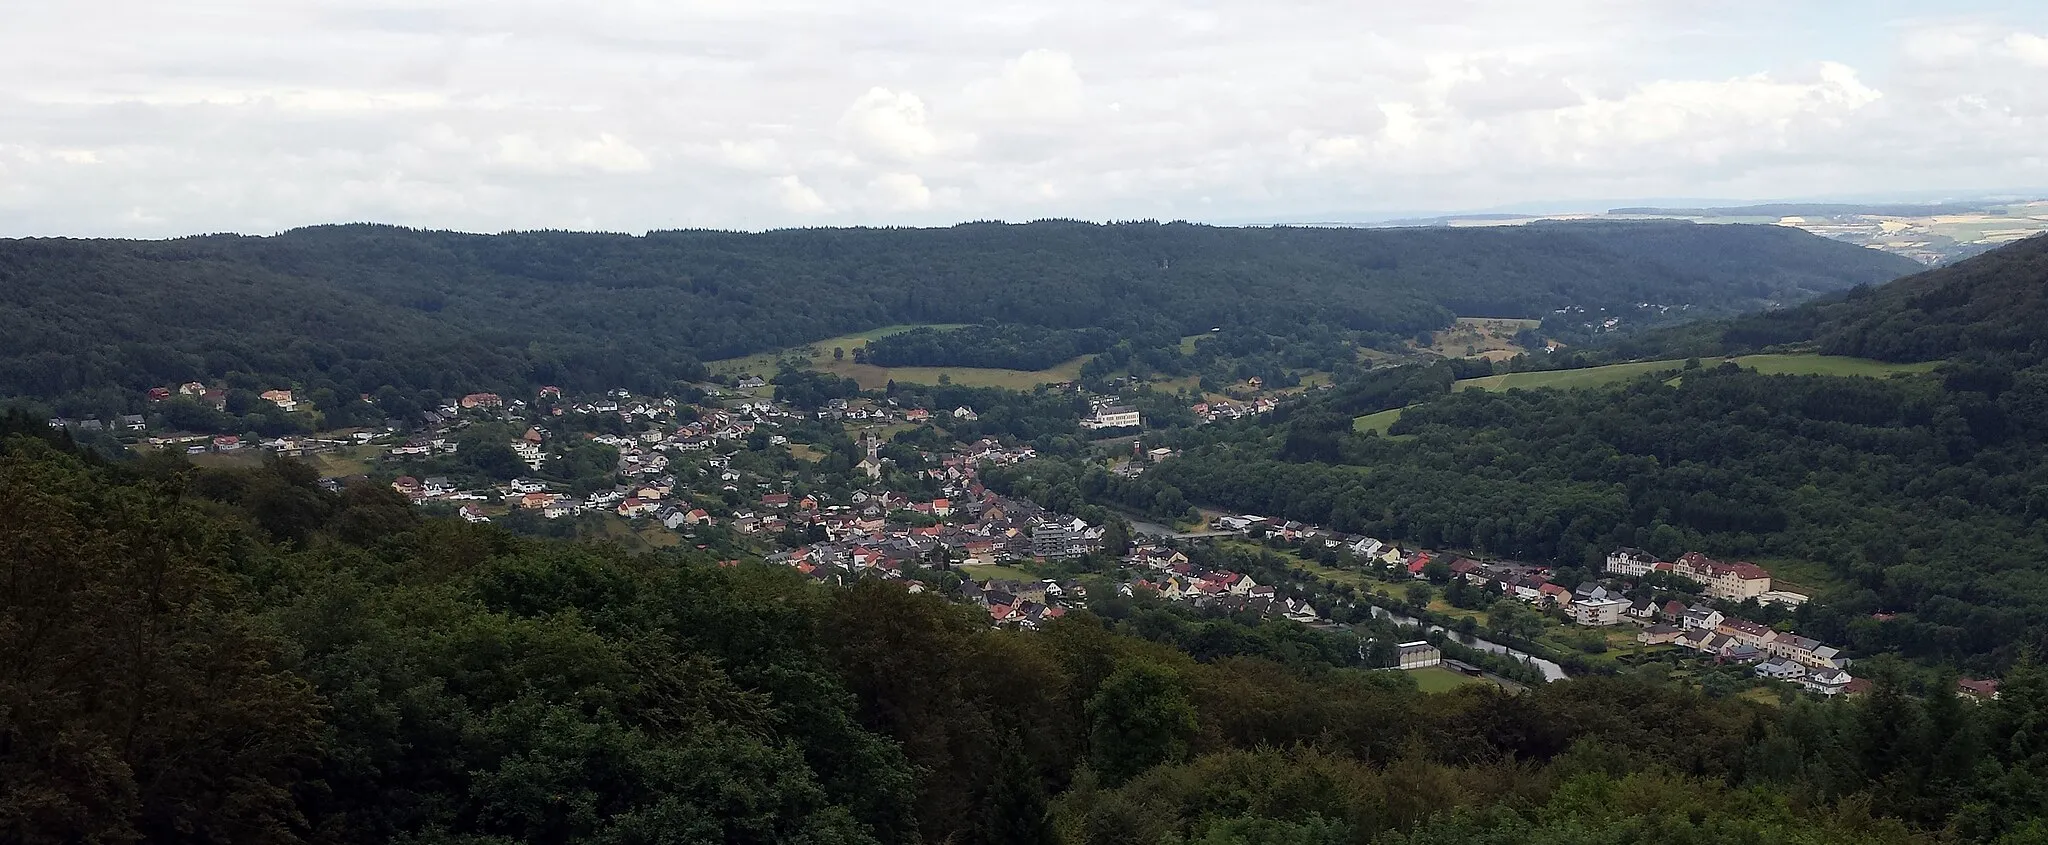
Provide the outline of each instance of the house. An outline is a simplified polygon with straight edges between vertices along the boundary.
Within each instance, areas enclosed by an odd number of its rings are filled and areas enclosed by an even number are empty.
[[[1397,645],[1398,668],[1406,670],[1438,666],[1442,663],[1442,655],[1440,649],[1427,641],[1414,641]]]
[[[978,420],[978,415],[972,408],[965,406],[960,406],[953,410],[952,415],[955,419],[967,421],[974,421]]]
[[[905,411],[905,418],[907,422],[920,423],[930,420],[930,413],[927,409],[919,408],[913,408]]]
[[[774,493],[761,496],[760,503],[763,507],[779,509],[787,508],[792,500],[789,493]]]
[[[1081,423],[1085,428],[1100,429],[1136,427],[1142,426],[1142,417],[1140,412],[1129,407],[1109,405],[1105,405],[1097,408],[1093,416]]]
[[[1601,598],[1585,601],[1573,601],[1570,606],[1570,611],[1577,624],[1587,626],[1609,626],[1619,624],[1623,612],[1629,605],[1627,601],[1611,598]]]
[[[290,390],[275,389],[261,392],[260,398],[274,404],[282,410],[288,412],[296,411],[297,403]]]
[[[492,393],[475,393],[462,396],[458,403],[459,407],[463,409],[494,408],[499,408],[503,406],[503,400],[499,395]]]
[[[1716,631],[1740,642],[1763,650],[1775,652],[1767,647],[1779,636],[1777,632],[1766,626],[1749,620],[1734,618],[1726,618],[1714,627]]]
[[[1697,552],[1688,552],[1673,563],[1671,572],[1702,584],[1707,594],[1715,598],[1735,602],[1760,597],[1771,590],[1771,578],[1768,572],[1755,564],[1743,562],[1725,563],[1711,559]]]
[[[1959,678],[1957,682],[1958,695],[1967,697],[1980,701],[1995,700],[1999,698],[1999,691],[2000,681],[1993,679],[1967,679]]]
[[[1763,593],[1757,597],[1759,603],[1768,605],[1775,604],[1794,609],[1808,602],[1811,598],[1804,594],[1788,591],[1775,589]]]
[[[464,505],[459,509],[459,513],[462,519],[472,524],[489,522],[490,518],[468,505]]]
[[[1825,696],[1834,696],[1842,693],[1854,678],[1839,669],[1819,669],[1799,680],[1802,687],[1811,692]]]
[[[1850,662],[1839,650],[1807,637],[1791,634],[1781,634],[1765,645],[1772,653],[1817,668],[1846,668]]]
[[[1800,679],[1806,675],[1806,669],[1793,661],[1777,658],[1758,664],[1753,671],[1759,677],[1768,679],[1792,681]]]
[[[1654,602],[1648,599],[1643,599],[1631,604],[1625,613],[1630,618],[1646,623],[1656,618],[1658,609]]]
[[[1686,609],[1682,617],[1682,625],[1688,629],[1702,629],[1710,631],[1716,630],[1726,617],[1718,611],[1704,606],[1693,606]]]
[[[139,415],[122,415],[117,418],[117,425],[124,431],[141,431],[147,428],[145,417]]]
[[[1685,630],[1670,624],[1657,624],[1644,629],[1638,633],[1637,638],[1638,643],[1650,645],[1659,645],[1675,642]]]
[[[1622,548],[1608,554],[1605,565],[1605,571],[1613,575],[1638,578],[1647,576],[1657,564],[1655,557],[1642,549]]]
[[[1428,553],[1419,554],[1407,563],[1405,570],[1412,579],[1423,579],[1427,576],[1423,573],[1432,558]]]

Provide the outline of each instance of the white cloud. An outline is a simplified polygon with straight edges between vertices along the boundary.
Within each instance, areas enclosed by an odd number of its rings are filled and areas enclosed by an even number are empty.
[[[773,180],[774,193],[780,206],[784,210],[802,215],[813,215],[828,211],[830,206],[817,192],[807,185],[797,175],[786,175]]]
[[[2048,38],[2030,33],[2013,33],[2005,39],[2004,46],[2017,58],[2030,66],[2048,68]],[[2035,80],[2041,84],[2048,84],[2048,80]]]
[[[998,0],[965,6],[931,0],[865,5],[805,1],[573,4],[563,0],[423,0],[379,8],[351,0],[17,3],[0,35],[0,234],[170,235],[362,219],[476,230],[584,226],[628,231],[685,226],[756,228],[803,224],[940,224],[975,218],[1191,216],[1227,220],[1314,219],[1582,198],[1704,197],[1769,198],[1914,190],[2048,187],[2039,140],[2048,124],[2048,38],[2039,29],[2037,0],[1951,0],[1908,19],[1848,0],[1736,5],[1714,12],[1626,0],[1444,0],[1428,3]]]
[[[884,173],[874,178],[869,184],[870,191],[881,199],[885,207],[894,210],[921,210],[931,207],[933,194],[919,175],[907,173]]]
[[[1085,84],[1070,55],[1054,50],[1040,48],[1031,50],[1006,63],[1000,77],[969,86],[968,96],[977,101],[983,113],[992,119],[1002,121],[1052,122],[1070,120],[1081,115],[1085,93]]]
[[[590,138],[550,142],[539,140],[529,133],[513,133],[497,138],[494,161],[499,164],[542,173],[577,171],[617,174],[645,172],[653,167],[649,157],[642,151],[613,134],[601,132]]]
[[[718,144],[718,157],[729,166],[746,171],[761,171],[775,168],[782,160],[779,146],[773,139],[760,139],[741,141],[723,139]]]
[[[882,87],[874,87],[857,99],[845,112],[840,125],[849,138],[868,152],[897,160],[916,160],[936,154],[942,149],[942,141],[928,124],[925,103],[911,92],[898,92]]]

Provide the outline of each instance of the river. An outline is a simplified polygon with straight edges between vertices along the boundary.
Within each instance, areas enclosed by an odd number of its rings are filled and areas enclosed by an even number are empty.
[[[1532,665],[1539,669],[1546,682],[1565,680],[1568,676],[1559,664],[1518,651],[1480,637],[1469,636],[1434,625],[1427,625],[1424,621],[1374,605],[1371,609],[1375,618],[1387,619],[1402,627],[1425,628],[1430,632],[1447,634],[1460,643],[1479,650],[1507,656]]]

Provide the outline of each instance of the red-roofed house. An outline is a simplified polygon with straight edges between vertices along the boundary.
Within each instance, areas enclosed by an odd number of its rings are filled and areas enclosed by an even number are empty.
[[[1410,561],[1406,568],[1409,575],[1413,578],[1419,579],[1424,578],[1423,571],[1432,558],[1428,553],[1418,554],[1414,559]]]
[[[1965,679],[1959,678],[1957,682],[1959,694],[1979,700],[1994,700],[1998,698],[2000,682],[1994,679]]]

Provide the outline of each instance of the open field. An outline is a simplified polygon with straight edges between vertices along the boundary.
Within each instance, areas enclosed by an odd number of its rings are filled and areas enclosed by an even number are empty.
[[[1563,389],[1593,388],[1623,382],[1650,373],[1682,370],[1685,361],[1676,359],[1625,363],[1581,369],[1512,373],[1461,380],[1454,385],[1456,390]],[[1808,354],[1765,354],[1743,356],[1727,359],[1703,359],[1702,366],[1716,366],[1725,360],[1767,375],[1801,375],[1854,376],[1882,378],[1897,374],[1926,373],[1938,365],[1934,362],[1899,364],[1851,357]],[[1354,430],[1360,432],[1371,430],[1384,434],[1405,409],[1391,409],[1354,418]]]
[[[1771,571],[1774,589],[1791,591],[1814,597],[1845,584],[1842,578],[1834,573],[1824,564],[1815,562],[1777,558],[1759,558],[1752,561]]]
[[[1371,431],[1376,432],[1383,436],[1387,436],[1388,430],[1400,417],[1405,409],[1397,408],[1357,417],[1354,421],[1354,430],[1360,433]]]
[[[1506,360],[1527,351],[1514,342],[1514,335],[1524,329],[1539,326],[1541,320],[1514,318],[1458,317],[1452,326],[1433,335],[1428,350],[1448,357],[1477,357],[1492,360]]]
[[[960,571],[978,580],[1003,579],[1026,581],[1043,580],[1028,570],[1012,566],[996,564],[962,564],[957,566]]]
[[[1455,389],[1498,390],[1552,388],[1564,389],[1594,387],[1622,382],[1647,373],[1682,369],[1684,360],[1662,360],[1617,364],[1583,369],[1514,373],[1460,380]],[[1929,372],[1935,363],[1898,364],[1851,357],[1808,354],[1743,355],[1730,359],[1702,359],[1702,366],[1716,366],[1725,360],[1732,360],[1740,366],[1768,375],[1808,375],[1886,377],[1894,374]]]
[[[853,359],[853,351],[873,339],[917,328],[962,328],[960,324],[927,324],[923,325],[895,325],[822,340],[785,350],[711,362],[706,365],[715,374],[751,374],[766,378],[773,376],[781,360],[792,357],[807,359],[812,369],[856,380],[863,389],[881,389],[891,382],[937,385],[940,375],[946,375],[952,383],[969,386],[1028,390],[1040,384],[1071,381],[1078,378],[1080,369],[1091,356],[1078,357],[1047,370],[1033,371],[974,368],[907,367],[893,368],[857,363]],[[844,350],[844,358],[835,360],[832,353],[835,348]]]
[[[1402,670],[1416,681],[1422,692],[1429,693],[1446,692],[1466,685],[1489,683],[1485,679],[1469,676],[1441,667],[1426,667],[1418,669]]]
[[[1938,362],[1899,364],[1852,357],[1805,354],[1771,354],[1742,356],[1733,359],[1740,365],[1764,374],[1855,376],[1882,378],[1901,373],[1923,373],[1933,371]]]

